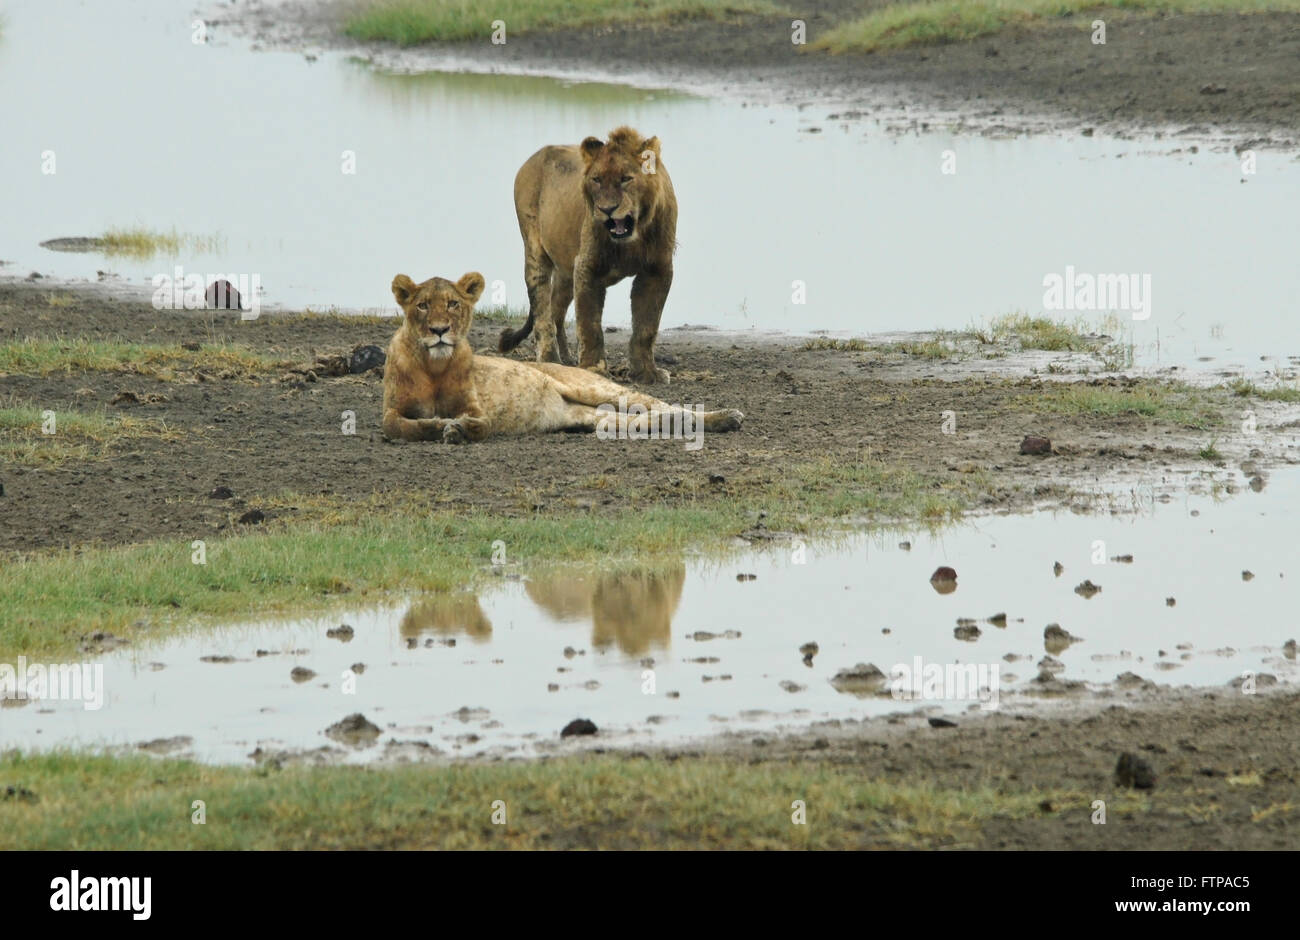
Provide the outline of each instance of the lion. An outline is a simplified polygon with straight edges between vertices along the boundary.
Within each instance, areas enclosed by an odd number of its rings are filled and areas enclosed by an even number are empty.
[[[389,439],[406,441],[435,440],[455,444],[482,440],[490,433],[518,433],[606,429],[623,434],[635,420],[657,428],[675,423],[712,433],[739,430],[745,415],[736,410],[699,411],[670,404],[626,388],[588,370],[552,363],[521,362],[502,357],[475,355],[468,340],[474,308],[486,285],[482,274],[471,271],[455,282],[437,276],[418,284],[405,274],[396,275],[391,284],[395,299],[404,312],[404,320],[390,342],[384,372],[383,434]],[[634,404],[646,410],[645,418],[628,412]]]
[[[607,143],[588,136],[579,146],[545,146],[528,159],[515,177],[514,198],[524,249],[529,308],[527,320],[519,330],[503,330],[499,343],[501,353],[515,348],[536,326],[537,361],[572,364],[564,324],[569,302],[575,298],[580,367],[607,373],[601,320],[607,287],[633,276],[631,295],[632,334],[628,351],[631,380],[647,384],[670,381],[669,373],[654,363],[654,348],[663,309],[672,281],[678,207],[671,180],[660,158],[660,141],[623,125],[611,132]]]

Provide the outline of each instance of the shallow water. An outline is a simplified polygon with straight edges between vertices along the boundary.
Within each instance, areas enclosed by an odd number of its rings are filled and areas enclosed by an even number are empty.
[[[828,121],[825,108],[758,107],[656,91],[501,75],[385,74],[340,55],[253,51],[215,27],[206,46],[191,43],[191,5],[164,0],[84,3],[73,0],[10,0],[0,38],[0,105],[6,115],[0,178],[7,180],[0,220],[0,273],[94,279],[101,268],[140,284],[181,264],[190,273],[259,275],[265,304],[393,310],[388,284],[398,271],[421,277],[479,270],[502,287],[494,301],[524,305],[521,252],[511,201],[512,174],[537,145],[578,140],[626,121],[660,137],[682,206],[676,278],[663,323],[799,332],[958,329],[1008,311],[1042,311],[1045,276],[1064,272],[1151,274],[1151,318],[1136,323],[1125,313],[1139,365],[1262,369],[1298,353],[1293,322],[1300,296],[1295,219],[1300,200],[1300,164],[1293,155],[1260,152],[1256,175],[1246,176],[1232,153],[1176,152],[1194,141],[1137,143],[1096,137],[998,139],[933,131],[899,137],[868,122]],[[38,242],[134,225],[224,239],[220,252],[139,262],[43,250]],[[627,324],[627,282],[611,291],[606,322]],[[341,172],[343,151],[356,152],[356,175]],[[53,150],[58,172],[42,175],[42,153]],[[792,303],[792,282],[806,283],[807,303]],[[948,150],[955,154],[956,174],[939,171]]]
[[[1083,641],[1057,652],[1064,680],[1082,680],[1095,692],[1128,671],[1161,685],[1222,686],[1246,672],[1268,672],[1286,684],[1300,681],[1300,672],[1282,647],[1300,634],[1294,614],[1300,511],[1292,497],[1300,471],[1290,470],[1251,483],[1239,473],[1223,478],[1236,492],[1147,505],[1138,515],[1046,514],[990,517],[934,535],[918,532],[746,550],[723,562],[691,558],[653,570],[559,571],[520,582],[508,572],[479,594],[425,595],[390,608],[341,611],[327,619],[242,625],[103,655],[105,703],[97,712],[70,701],[33,701],[0,709],[0,746],[133,745],[159,738],[191,737],[180,750],[209,761],[244,762],[253,751],[341,746],[353,761],[381,755],[384,741],[423,742],[451,756],[489,752],[523,757],[555,743],[561,727],[576,717],[589,718],[617,741],[640,743],[680,741],[732,728],[756,731],[919,708],[957,714],[981,705],[970,696],[906,702],[839,691],[830,682],[841,669],[870,662],[891,676],[897,664],[958,662],[999,669],[997,707],[1016,708],[1043,701],[1035,692],[1046,626],[1054,622]],[[323,730],[356,711],[383,729],[377,746],[352,749],[331,743]],[[957,570],[957,590],[941,594],[929,580],[940,565]],[[958,618],[975,618],[981,635],[972,642],[955,639]],[[353,695],[343,693],[343,672],[363,662]],[[812,640],[821,649],[806,667],[798,647]],[[1087,578],[1103,589],[1088,599],[1073,590]],[[325,636],[343,622],[355,630],[348,642]],[[298,665],[318,674],[301,684],[289,676]],[[997,612],[1008,615],[1004,628],[987,622]],[[1133,562],[1092,562],[1132,554]]]

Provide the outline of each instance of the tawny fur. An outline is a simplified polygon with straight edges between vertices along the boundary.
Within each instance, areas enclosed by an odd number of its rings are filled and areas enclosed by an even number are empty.
[[[512,349],[535,328],[538,361],[573,364],[563,323],[571,300],[575,301],[580,367],[607,372],[602,321],[606,289],[628,277],[634,278],[631,293],[632,334],[629,347],[629,367],[632,380],[643,383],[668,382],[669,374],[654,363],[654,345],[673,275],[673,256],[676,245],[677,202],[670,178],[661,160],[658,137],[644,138],[630,127],[614,129],[606,143],[590,136],[577,146],[546,146],[527,160],[516,176],[514,192],[516,210],[525,252],[525,277],[529,298],[529,317],[522,329],[502,331],[500,351]],[[630,229],[624,237],[615,237],[626,224]]]
[[[474,306],[484,290],[484,276],[472,271],[455,282],[436,277],[417,285],[407,275],[398,275],[392,282],[393,294],[405,313],[404,321],[391,340],[385,365],[383,430],[386,437],[396,440],[438,440],[453,443],[481,440],[490,433],[520,433],[595,429],[608,417],[597,410],[599,405],[639,404],[649,410],[651,420],[680,415],[686,410],[624,387],[590,371],[552,363],[527,363],[499,357],[475,355],[468,341]],[[692,411],[694,424],[709,433],[737,430],[744,416],[736,410]],[[626,419],[619,418],[609,430],[626,429]]]

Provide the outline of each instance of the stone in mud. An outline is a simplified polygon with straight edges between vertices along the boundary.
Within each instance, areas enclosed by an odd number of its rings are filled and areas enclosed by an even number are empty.
[[[224,309],[229,310],[242,309],[242,299],[236,287],[227,280],[221,279],[213,282],[207,289],[205,296],[206,304],[209,309]]]
[[[1130,671],[1127,671],[1117,676],[1115,682],[1116,686],[1122,689],[1152,688],[1156,685]]]
[[[990,624],[1000,628],[1005,628],[1007,625],[1007,615],[1003,612],[994,614],[987,619]]]
[[[739,631],[729,629],[719,634],[706,631],[697,631],[687,637],[697,641],[705,641],[719,638],[730,639],[736,639],[742,637]]]
[[[328,629],[326,633],[327,638],[336,639],[346,643],[351,641],[355,634],[354,627],[342,623],[339,627]]]
[[[1268,673],[1258,673],[1253,675],[1253,685],[1256,690],[1276,686],[1279,682],[1275,675]],[[1229,686],[1238,690],[1242,689],[1246,682],[1246,677],[1242,676],[1238,676],[1228,683]]]
[[[1058,577],[1065,571],[1064,566],[1059,562],[1054,562],[1053,569],[1054,575]]]
[[[950,728],[957,727],[957,723],[947,719],[938,717],[931,717],[926,720],[932,728]]]
[[[930,578],[930,582],[935,591],[940,594],[949,594],[955,591],[957,587],[957,574],[953,568],[944,566],[937,568]]]
[[[1085,581],[1075,587],[1074,592],[1078,594],[1086,599],[1094,596],[1102,590],[1100,586],[1093,583],[1090,579],[1086,579]]]
[[[850,669],[842,669],[829,681],[837,691],[861,697],[878,693],[886,687],[888,679],[873,663],[859,663]]]
[[[358,374],[381,368],[385,365],[386,354],[378,345],[362,345],[354,348],[351,353],[349,363],[349,371],[353,374]]]
[[[735,579],[739,582],[752,581],[757,579],[757,575],[752,573],[738,573]]]
[[[192,737],[182,735],[169,738],[161,738],[137,744],[138,749],[158,754],[167,754],[190,747],[193,743]]]
[[[335,740],[353,747],[366,746],[374,743],[381,733],[381,729],[369,721],[360,713],[354,713],[326,729],[325,734]]]
[[[1118,759],[1115,771],[1115,782],[1122,787],[1138,789],[1153,789],[1156,782],[1156,775],[1150,764],[1143,758],[1130,752],[1124,752]]]
[[[1075,643],[1081,642],[1082,638],[1073,635],[1056,624],[1049,624],[1044,630],[1044,645],[1047,652],[1053,654],[1060,653]]]
[[[1248,581],[1253,580],[1254,576],[1253,572],[1246,570],[1242,570],[1241,576],[1243,581]]]
[[[4,487],[3,483],[0,483],[0,497],[3,497],[5,494]]]
[[[290,676],[295,683],[301,683],[309,681],[317,675],[314,671],[305,667],[297,666],[292,669]]]
[[[580,736],[595,735],[598,730],[596,725],[591,720],[579,718],[569,722],[561,731],[561,738],[572,736]]]
[[[981,635],[980,629],[972,624],[967,624],[954,627],[954,637],[959,640],[970,642],[977,640]]]
[[[1040,671],[1050,674],[1054,674],[1065,670],[1065,665],[1059,660],[1050,655],[1046,655],[1036,664]]]
[[[119,647],[129,645],[129,641],[107,632],[100,631],[81,638],[82,640],[80,648],[82,652],[101,653],[110,651]]]
[[[819,651],[819,645],[815,642],[808,642],[800,646],[799,650],[800,654],[806,657],[812,657],[817,655]]]
[[[910,541],[903,541],[898,544],[898,549],[905,551],[910,551],[912,547]]]
[[[1025,455],[1043,455],[1051,453],[1052,447],[1050,440],[1048,438],[1034,435],[1027,435],[1023,439],[1020,445],[1020,454]]]
[[[355,674],[359,675],[364,673],[366,669],[366,664],[358,662],[351,665],[350,670]]]
[[[230,487],[223,485],[219,485],[208,494],[208,498],[213,499],[226,500],[234,497],[234,492]]]
[[[250,509],[238,518],[237,523],[242,524],[261,524],[266,518],[264,512],[259,509]]]
[[[1297,641],[1294,639],[1290,639],[1283,645],[1283,652],[1286,657],[1293,660],[1297,659]]]
[[[789,693],[796,693],[804,691],[807,687],[789,680],[782,680],[779,684],[781,689]]]
[[[1174,607],[1176,604],[1176,598],[1172,597],[1167,597],[1165,602],[1167,607]]]

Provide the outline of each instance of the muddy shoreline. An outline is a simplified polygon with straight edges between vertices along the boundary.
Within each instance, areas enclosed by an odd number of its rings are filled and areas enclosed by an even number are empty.
[[[710,436],[698,452],[672,442],[599,441],[589,434],[493,438],[472,447],[404,446],[385,442],[380,433],[381,371],[338,376],[306,375],[318,358],[371,343],[385,348],[397,323],[382,318],[264,316],[247,322],[228,312],[176,313],[86,290],[69,306],[50,306],[45,287],[0,281],[0,336],[112,339],[139,343],[233,343],[280,358],[285,367],[254,376],[199,370],[160,376],[134,369],[0,376],[0,397],[55,410],[94,411],[165,422],[183,441],[138,439],[109,447],[108,459],[6,468],[0,551],[26,551],[261,531],[307,517],[309,508],[283,502],[284,494],[324,500],[400,499],[436,455],[435,500],[452,510],[518,516],[544,512],[617,513],[631,495],[667,506],[689,506],[697,500],[732,499],[779,479],[792,466],[818,458],[841,463],[875,459],[958,481],[986,479],[975,512],[1004,512],[1053,507],[1077,510],[1109,506],[1133,508],[1133,492],[1149,501],[1235,479],[1243,463],[1255,470],[1300,461],[1293,441],[1296,406],[1260,402],[1258,435],[1218,434],[1221,465],[1199,456],[1211,432],[1150,422],[1138,415],[1040,413],[1036,401],[1051,378],[978,371],[965,364],[871,351],[809,348],[805,339],[767,337],[748,342],[706,331],[664,331],[657,352],[675,378],[665,391],[671,401],[741,409],[748,417],[741,433]],[[1020,454],[1020,441],[1029,434],[1048,436],[1054,448],[1047,457]],[[478,349],[490,348],[500,324],[475,322],[472,340]],[[626,330],[607,335],[615,374],[625,359]],[[1136,378],[1066,375],[1105,387],[1130,388]],[[957,411],[956,434],[940,434],[940,415]],[[340,434],[342,414],[356,413],[356,434]],[[256,530],[237,519],[253,509],[265,516]],[[209,498],[219,486],[231,489],[232,498]],[[987,369],[999,360],[974,360]]]
[[[738,16],[730,20],[544,31],[510,38],[507,43],[435,43],[407,48],[355,41],[341,33],[350,0],[267,0],[209,11],[219,38],[224,31],[267,47],[304,50],[340,49],[394,71],[449,70],[547,75],[576,80],[603,80],[808,108],[809,117],[839,121],[875,120],[897,132],[939,124],[967,132],[992,134],[1105,132],[1119,137],[1176,136],[1223,147],[1297,149],[1300,144],[1300,14],[1137,15],[1108,10],[1106,45],[1092,45],[1087,23],[1069,21],[1013,30],[986,39],[863,55],[804,51],[791,44],[789,17]],[[888,0],[864,4],[839,0],[815,0],[798,7],[811,39],[869,7],[889,5]]]

